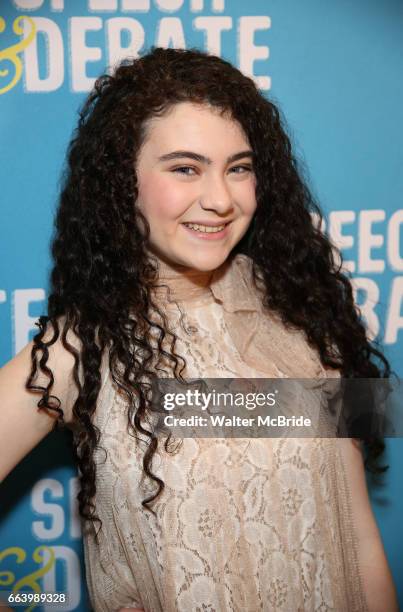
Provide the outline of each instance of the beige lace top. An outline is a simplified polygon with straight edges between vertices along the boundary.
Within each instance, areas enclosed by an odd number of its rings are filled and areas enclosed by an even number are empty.
[[[102,433],[101,446],[108,452],[97,451],[96,509],[103,522],[99,548],[94,539],[94,526],[86,527],[83,532],[87,582],[92,605],[96,612],[111,612],[125,606],[142,607],[148,612],[233,612],[282,611],[286,612],[319,611],[355,612],[367,610],[360,577],[356,542],[343,459],[335,438],[260,438],[186,438],[174,455],[158,450],[152,469],[165,483],[165,489],[154,504],[155,517],[141,506],[141,501],[155,490],[155,484],[142,476],[142,459],[145,449],[128,434],[124,399],[116,390],[105,363],[103,381],[95,421]],[[161,263],[160,274],[170,289],[170,298],[164,288],[155,290],[178,337],[175,351],[185,357],[187,364],[184,377],[279,377],[322,378],[339,375],[323,368],[315,351],[309,347],[302,332],[286,330],[277,317],[262,307],[258,289],[252,285],[251,260],[244,255],[235,255],[212,274],[191,272],[184,276]]]

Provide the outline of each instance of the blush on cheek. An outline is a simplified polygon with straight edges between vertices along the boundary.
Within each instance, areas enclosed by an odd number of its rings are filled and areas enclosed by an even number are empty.
[[[154,175],[147,183],[147,187],[143,189],[144,200],[148,203],[149,206],[156,210],[170,209],[174,204],[182,200],[183,200],[183,190],[180,185],[174,184],[171,178],[159,175]]]

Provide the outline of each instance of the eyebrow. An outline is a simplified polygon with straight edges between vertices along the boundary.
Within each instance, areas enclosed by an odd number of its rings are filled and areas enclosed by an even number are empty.
[[[211,159],[205,156],[191,151],[186,151],[181,150],[168,153],[158,157],[158,161],[169,161],[174,159],[183,158],[190,158],[203,163],[209,164],[213,163]],[[227,163],[231,163],[240,159],[247,157],[253,158],[254,154],[252,150],[245,150],[230,156],[227,159]]]

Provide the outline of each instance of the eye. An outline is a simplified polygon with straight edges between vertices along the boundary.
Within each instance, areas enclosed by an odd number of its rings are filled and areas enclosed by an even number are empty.
[[[252,166],[246,165],[238,165],[240,166],[235,166],[230,169],[231,171],[240,169],[243,171],[241,172],[235,172],[235,174],[244,174],[244,173],[253,171],[253,170]]]
[[[181,166],[183,167],[178,167],[171,170],[179,174],[183,174],[186,176],[193,176],[193,174],[191,174],[188,172],[186,171],[190,170],[194,172],[195,168],[188,166]]]

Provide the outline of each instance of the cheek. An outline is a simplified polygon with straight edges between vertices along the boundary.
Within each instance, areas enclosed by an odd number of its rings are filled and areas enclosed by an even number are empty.
[[[244,214],[251,215],[255,212],[257,206],[256,197],[256,181],[251,181],[242,185],[242,190],[239,195],[239,201],[241,205]]]
[[[140,204],[140,208],[147,218],[159,220],[164,219],[175,219],[186,210],[186,199],[183,188],[175,182],[168,176],[168,177],[157,174],[148,178],[139,185],[139,189],[138,200]]]

